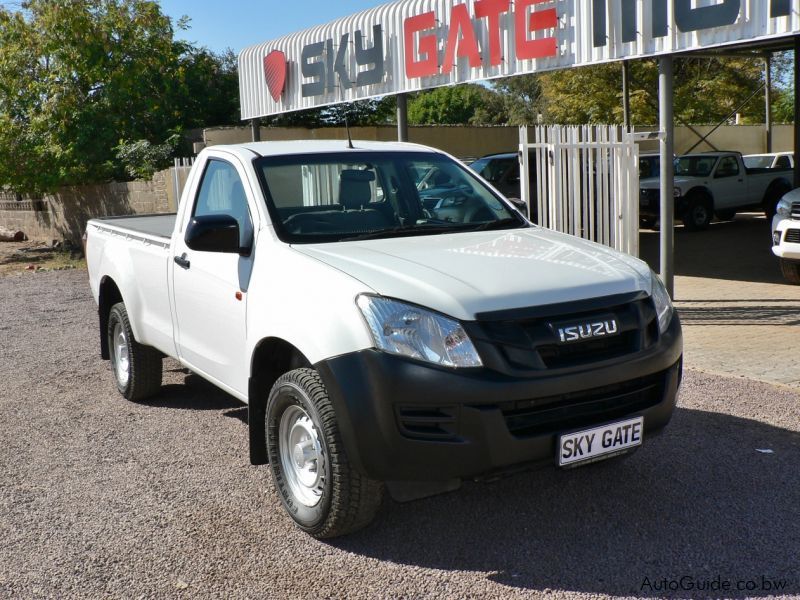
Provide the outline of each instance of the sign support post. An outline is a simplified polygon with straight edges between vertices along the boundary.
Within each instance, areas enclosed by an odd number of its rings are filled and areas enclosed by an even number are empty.
[[[660,142],[660,274],[669,295],[674,298],[674,136],[674,68],[672,56],[664,56],[659,59],[659,103],[660,127],[663,137]]]
[[[408,125],[407,102],[407,94],[401,93],[396,96],[397,100],[397,116],[398,138],[398,142],[408,142]]]

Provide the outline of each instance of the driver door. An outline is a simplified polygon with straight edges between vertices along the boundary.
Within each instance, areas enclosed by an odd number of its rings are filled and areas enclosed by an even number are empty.
[[[173,288],[179,358],[191,369],[214,380],[238,393],[246,395],[249,371],[246,353],[246,325],[247,293],[254,257],[228,253],[194,251],[185,244],[186,228],[174,243]],[[232,162],[212,157],[206,163],[190,216],[230,215],[238,221],[240,232],[240,245],[246,245],[253,236],[252,204],[245,191],[243,176]]]

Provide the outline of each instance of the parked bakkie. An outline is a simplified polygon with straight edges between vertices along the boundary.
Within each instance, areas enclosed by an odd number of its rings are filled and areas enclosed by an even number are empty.
[[[791,187],[790,179],[791,173],[788,169],[770,168],[747,168],[739,152],[709,152],[679,156],[675,161],[675,217],[683,222],[686,229],[694,231],[707,229],[714,217],[724,221],[732,220],[739,211],[746,209],[763,210],[769,219],[774,215],[778,201]],[[660,177],[640,180],[640,217],[643,227],[653,227],[660,217]]]
[[[399,500],[456,488],[462,479],[488,477],[542,463],[571,467],[631,452],[670,421],[683,369],[680,321],[659,278],[641,261],[599,245],[534,226],[484,180],[447,154],[416,145],[357,142],[352,150],[345,143],[319,141],[216,146],[202,151],[189,175],[177,215],[93,219],[87,224],[87,251],[91,288],[99,306],[101,356],[108,360],[122,396],[136,402],[159,392],[164,356],[171,357],[248,405],[250,461],[269,465],[284,508],[302,529],[320,538],[346,534],[371,522],[386,488]],[[430,188],[421,182],[432,173],[448,177],[448,197],[427,197]]]
[[[787,282],[800,285],[800,189],[787,193],[778,204],[776,214],[772,222],[773,245],[772,251],[779,258],[782,274]]]

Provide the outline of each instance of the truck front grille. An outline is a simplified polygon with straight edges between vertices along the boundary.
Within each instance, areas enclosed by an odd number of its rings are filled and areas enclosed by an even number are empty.
[[[480,320],[476,323],[478,329],[470,335],[478,345],[487,367],[514,375],[534,374],[538,372],[587,366],[622,358],[646,350],[656,343],[658,338],[657,316],[651,299],[643,295],[635,299],[600,299],[596,307],[585,308],[575,312],[558,313],[512,319]],[[616,320],[619,330],[618,334],[592,338],[564,344],[559,338],[556,324],[576,324],[607,320],[612,317]]]
[[[800,229],[791,229],[787,230],[784,238],[786,242],[791,243],[800,243]]]
[[[602,388],[567,395],[503,404],[501,410],[510,433],[516,437],[528,437],[560,431],[566,431],[611,420],[645,410],[660,403],[664,397],[666,373],[661,373],[656,375]]]
[[[800,202],[794,202],[791,207],[791,218],[795,220],[800,220]]]

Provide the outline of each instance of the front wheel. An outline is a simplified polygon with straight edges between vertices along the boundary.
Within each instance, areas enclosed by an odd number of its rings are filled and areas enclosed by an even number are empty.
[[[710,198],[702,194],[694,194],[688,198],[687,207],[682,217],[685,228],[690,231],[698,231],[707,229],[711,222],[713,215],[713,207]]]
[[[383,485],[360,474],[349,462],[345,453],[333,407],[321,378],[315,370],[305,368],[292,371],[282,376],[273,387],[268,400],[266,414],[266,429],[269,460],[274,482],[284,507],[300,528],[318,539],[331,538],[351,533],[366,526],[372,521],[380,506],[382,499]]]
[[[790,261],[782,258],[780,262],[783,276],[786,281],[793,284],[800,284],[800,262]]]
[[[151,347],[140,344],[135,340],[124,302],[113,305],[109,314],[107,335],[110,353],[111,364],[118,390],[129,401],[141,401],[157,393],[161,387],[163,366],[163,357],[158,351]]]

